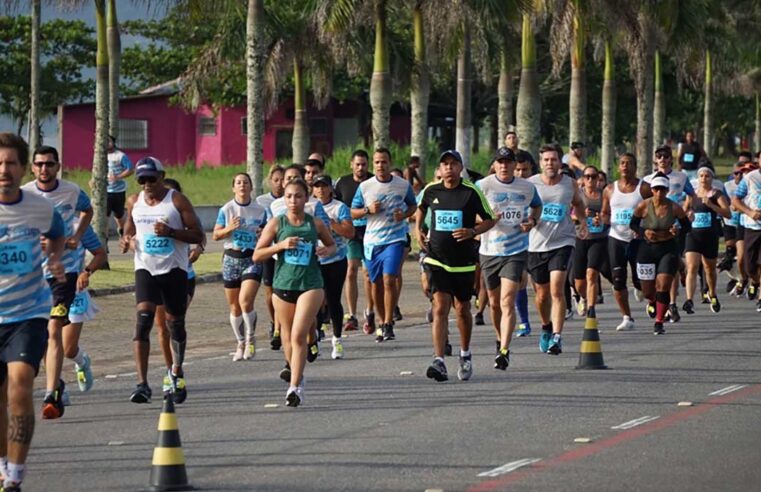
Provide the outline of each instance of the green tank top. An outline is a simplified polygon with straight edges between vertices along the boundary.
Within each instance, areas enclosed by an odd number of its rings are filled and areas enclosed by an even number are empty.
[[[314,289],[323,288],[323,280],[315,250],[317,246],[318,235],[313,217],[305,213],[303,225],[295,226],[290,223],[285,215],[279,216],[278,231],[276,237],[276,242],[295,236],[302,238],[297,248],[287,250],[278,254],[273,282],[273,288],[283,290],[305,291]]]
[[[660,231],[669,230],[675,222],[675,216],[673,212],[673,205],[669,203],[668,213],[665,216],[661,217],[656,214],[652,200],[649,200],[647,207],[647,212],[641,223],[641,227],[646,230]]]

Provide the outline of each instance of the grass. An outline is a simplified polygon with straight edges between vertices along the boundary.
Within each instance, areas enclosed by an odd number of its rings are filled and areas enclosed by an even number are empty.
[[[90,283],[90,288],[94,289],[111,288],[134,284],[134,263],[131,257],[128,259],[115,259],[109,260],[110,270],[106,271],[105,270],[96,272],[92,277]],[[217,273],[221,271],[221,252],[208,252],[201,255],[194,265],[197,276],[212,273]]]

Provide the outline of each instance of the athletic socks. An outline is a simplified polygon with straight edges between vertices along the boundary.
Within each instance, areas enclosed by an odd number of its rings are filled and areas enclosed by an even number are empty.
[[[244,342],[243,323],[243,316],[236,316],[230,313],[229,317],[231,326],[238,342],[240,343]]]
[[[77,368],[81,368],[84,364],[84,357],[86,356],[86,352],[85,352],[80,348],[82,347],[78,347],[78,349],[77,354],[73,357],[70,359],[76,364]]]
[[[669,300],[669,292],[656,292],[655,298],[656,302],[656,322],[662,323],[668,310]]]
[[[19,484],[23,481],[25,470],[25,465],[8,462],[7,465],[5,478],[3,486],[8,487]]]
[[[528,300],[527,289],[523,288],[518,291],[516,298],[516,305],[519,315],[521,323],[529,323]]]
[[[242,316],[246,331],[245,336],[246,341],[250,342],[254,340],[254,334],[256,326],[257,319],[257,315],[255,311],[251,311],[243,314]]]
[[[471,351],[469,350],[466,351],[462,349],[460,349],[460,356],[464,358],[466,358],[471,356]]]
[[[2,457],[0,457],[0,475],[4,480],[7,475],[8,475],[7,468],[7,464],[8,464],[6,455]]]

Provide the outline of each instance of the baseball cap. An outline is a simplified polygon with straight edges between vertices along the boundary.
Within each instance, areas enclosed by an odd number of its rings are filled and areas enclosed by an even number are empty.
[[[324,185],[331,187],[333,182],[331,177],[328,175],[325,174],[317,176],[313,179],[312,186],[316,186],[321,184]]]
[[[163,166],[157,158],[148,156],[141,159],[137,162],[136,167],[136,177],[147,176],[157,176],[161,174],[164,170]]]
[[[463,162],[461,154],[458,151],[454,150],[446,150],[440,155],[439,162],[443,161],[445,157],[450,156],[452,157],[460,163],[462,164]]]
[[[665,188],[669,189],[669,180],[667,177],[663,176],[658,176],[654,178],[653,178],[650,183],[651,188],[659,188],[657,187]]]
[[[576,149],[581,148],[585,148],[585,144],[583,142],[575,141],[573,143],[572,141],[570,148],[575,150]]]
[[[324,163],[322,161],[312,158],[314,159],[307,159],[305,165],[316,165],[322,168],[324,167]]]
[[[492,158],[492,162],[502,160],[516,161],[517,159],[516,155],[512,150],[508,148],[503,146],[498,149]]]
[[[655,155],[661,152],[667,153],[670,155],[674,154],[673,153],[671,147],[667,145],[662,145],[658,147],[657,147],[655,151]]]

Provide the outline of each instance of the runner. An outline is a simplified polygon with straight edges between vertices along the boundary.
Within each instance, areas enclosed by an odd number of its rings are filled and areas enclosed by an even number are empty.
[[[744,254],[744,237],[743,214],[731,204],[738,185],[746,173],[755,169],[752,163],[742,164],[738,163],[728,181],[724,183],[725,190],[731,206],[731,217],[724,220],[724,232],[726,248],[724,258],[718,267],[720,271],[726,270],[731,279],[726,289],[730,294],[739,297],[743,296],[748,283],[748,277]],[[732,264],[736,264],[736,274]]]
[[[655,320],[653,332],[656,336],[666,333],[663,324],[668,308],[671,285],[679,265],[679,249],[677,237],[681,232],[687,233],[692,228],[685,212],[675,201],[668,198],[670,188],[669,179],[665,174],[658,172],[651,179],[650,184],[653,196],[640,202],[634,210],[630,225],[631,229],[638,233],[644,240],[639,248],[637,258],[637,272],[642,284],[642,292],[650,302],[650,306],[655,305]]]
[[[687,298],[683,306],[683,310],[690,315],[694,313],[693,297],[695,292],[698,271],[702,260],[702,264],[705,274],[710,304],[710,310],[717,314],[720,310],[721,306],[716,294],[716,259],[718,255],[720,227],[717,217],[721,216],[727,219],[731,217],[728,200],[722,192],[714,188],[713,183],[714,174],[708,167],[701,167],[698,171],[698,185],[695,190],[696,196],[692,203],[692,227],[686,238],[685,254],[687,271],[686,284]]]
[[[618,170],[620,178],[606,187],[603,193],[602,213],[603,220],[610,225],[607,250],[615,299],[623,316],[622,321],[616,328],[617,331],[633,330],[635,326],[634,318],[632,317],[627,286],[627,264],[631,267],[633,284],[636,292],[641,292],[642,288],[637,272],[636,259],[641,240],[630,227],[633,212],[639,203],[652,196],[650,185],[636,177],[636,156],[631,153],[624,153],[619,158]]]
[[[270,219],[261,234],[255,249],[253,259],[260,263],[278,253],[273,287],[276,316],[281,326],[281,334],[287,367],[281,373],[281,379],[288,371],[290,385],[286,395],[286,404],[294,408],[304,402],[304,380],[303,376],[308,349],[307,338],[324,298],[323,281],[318,262],[318,257],[327,257],[335,254],[336,248],[329,230],[323,223],[304,212],[309,192],[307,184],[300,178],[286,183],[284,197],[287,203],[287,213]],[[324,246],[316,245],[319,238]]]
[[[742,178],[735,191],[735,195],[732,199],[732,205],[743,214],[741,218],[741,224],[744,229],[744,248],[745,268],[752,284],[748,287],[748,299],[756,300],[759,289],[759,264],[761,264],[761,170],[756,169],[749,172]],[[757,302],[757,311],[761,312],[761,298]]]
[[[412,216],[407,222],[406,243],[405,241],[402,257],[403,258],[398,275],[396,279],[396,297],[394,301],[393,321],[401,321],[403,318],[398,302],[403,286],[403,266],[404,260],[408,257],[411,250],[411,236],[409,232],[409,223],[412,219]],[[402,171],[398,169],[392,169],[391,174],[397,177],[404,178]],[[413,194],[414,192],[414,186],[413,188]]]
[[[535,185],[543,205],[542,213],[538,224],[531,229],[529,236],[528,270],[533,280],[536,293],[535,300],[542,324],[542,332],[539,343],[540,351],[554,355],[562,353],[562,333],[567,307],[564,291],[568,267],[573,251],[577,234],[570,217],[570,207],[574,208],[576,216],[581,217],[585,216],[584,208],[575,180],[561,173],[559,154],[555,146],[548,145],[540,148],[540,159],[542,174],[531,177],[529,181]],[[587,232],[587,222],[580,222],[578,236],[585,239]]]
[[[344,312],[341,299],[347,268],[346,254],[347,250],[346,241],[355,236],[355,231],[351,221],[351,215],[348,207],[340,201],[332,198],[332,178],[327,175],[316,176],[313,182],[313,194],[322,204],[330,220],[330,230],[336,246],[336,253],[328,257],[319,258],[320,268],[324,282],[326,305],[320,318],[321,323],[330,319],[333,328],[332,347],[332,359],[342,359],[344,355],[342,336]]]
[[[220,208],[212,236],[215,241],[224,240],[223,271],[223,278],[225,294],[230,310],[229,320],[237,342],[237,346],[232,361],[251,360],[255,354],[255,332],[257,315],[254,309],[254,304],[261,280],[263,265],[253,262],[252,257],[257,237],[267,220],[267,211],[250,198],[253,185],[248,173],[239,173],[234,176],[232,186],[234,198]]]
[[[171,334],[172,367],[167,374],[170,384],[170,393],[175,403],[184,403],[187,393],[183,365],[186,343],[185,317],[187,305],[188,244],[202,243],[204,235],[200,228],[193,206],[185,196],[164,186],[164,169],[159,160],[153,157],[145,157],[136,164],[137,181],[143,189],[140,193],[129,197],[127,204],[128,214],[125,232],[120,241],[123,254],[133,249],[135,266],[135,291],[137,318],[135,335],[133,339],[138,383],[130,398],[133,403],[150,403],[152,392],[147,380],[148,361],[150,349],[150,335],[157,305],[163,304]]]
[[[358,276],[363,257],[363,240],[368,218],[352,219],[355,230],[355,237],[349,240],[347,247],[347,258],[348,262],[347,275],[345,283],[345,296],[347,304],[348,312],[345,316],[344,331],[358,330],[357,308],[358,290]],[[365,181],[371,177],[367,170],[369,157],[365,151],[360,149],[353,152],[350,164],[353,173],[340,177],[334,188],[334,197],[349,207],[361,182]],[[375,332],[375,321],[374,306],[371,293],[372,289],[367,270],[363,269],[363,281],[366,304],[364,330],[367,335]]]
[[[393,313],[397,297],[396,280],[403,261],[403,251],[408,228],[406,220],[413,214],[416,208],[415,197],[408,182],[403,179],[391,175],[391,155],[387,148],[376,149],[373,155],[374,177],[360,184],[352,201],[352,218],[356,219],[367,218],[368,222],[364,240],[364,257],[372,286],[372,295],[380,316],[381,324],[376,330],[376,343],[395,339],[393,328]]]
[[[20,136],[2,132],[0,136],[0,260],[0,334],[0,432],[3,437],[0,446],[0,473],[4,479],[2,486],[5,491],[18,492],[25,475],[25,462],[30,448],[35,426],[33,399],[33,386],[48,340],[47,325],[52,305],[50,287],[43,274],[43,255],[40,239],[41,234],[47,238],[46,269],[56,282],[65,283],[65,269],[62,259],[66,238],[64,221],[50,201],[20,188],[21,181],[27,174],[29,151],[27,144]]]
[[[528,254],[529,232],[537,223],[543,207],[535,186],[525,179],[515,176],[516,156],[510,149],[503,147],[497,151],[492,164],[496,172],[477,183],[496,216],[496,225],[482,234],[479,251],[482,276],[488,293],[491,316],[497,337],[497,354],[494,364],[495,369],[506,370],[510,360],[510,344],[516,324],[516,297],[524,278]]]
[[[480,190],[469,181],[461,178],[463,167],[462,158],[457,151],[449,150],[440,155],[439,165],[442,181],[425,187],[416,216],[416,233],[419,244],[428,252],[423,265],[429,274],[431,291],[433,296],[433,313],[432,334],[434,349],[434,359],[426,372],[427,377],[439,382],[446,381],[448,377],[444,359],[448,328],[448,316],[453,302],[460,334],[460,347],[458,378],[464,381],[471,379],[473,368],[470,347],[473,320],[470,311],[470,300],[474,292],[474,279],[477,260],[477,243],[473,239],[495,225],[494,213]],[[431,228],[427,237],[423,230],[426,212],[431,209]],[[476,225],[476,217],[483,221]]]
[[[119,235],[123,234],[123,230],[126,219],[124,216],[127,185],[124,180],[134,173],[134,167],[127,155],[120,150],[116,148],[116,137],[109,135],[108,140],[107,152],[108,168],[107,203],[107,208],[106,215],[109,216],[113,213],[115,221],[117,225]]]
[[[43,145],[34,151],[33,172],[36,179],[21,187],[26,193],[39,195],[51,201],[63,219],[67,238],[65,251],[62,258],[66,275],[66,282],[56,282],[42,264],[53,293],[53,306],[48,326],[49,340],[45,359],[46,373],[46,390],[42,410],[42,419],[56,419],[63,415],[62,397],[65,384],[60,377],[64,357],[62,335],[63,327],[69,323],[68,314],[76,293],[76,284],[79,273],[80,264],[77,252],[81,239],[91,221],[93,212],[89,198],[76,184],[56,178],[60,165],[57,149]]]
[[[522,337],[529,336],[531,332],[531,328],[528,307],[528,293],[527,289],[528,279],[528,275],[527,270],[524,270],[518,292],[516,296],[516,307],[520,320],[516,332],[516,337]],[[535,165],[530,161],[526,159],[526,155],[531,156],[527,152],[516,154],[517,163],[514,174],[517,177],[527,179],[534,175],[534,171]]]
[[[280,332],[278,326],[276,328],[274,308],[272,298],[272,281],[274,274],[275,259],[272,258],[262,265],[262,284],[264,288],[265,298],[265,303],[270,316],[270,327],[269,331],[270,341],[271,350],[279,350],[281,345]],[[261,195],[256,198],[256,203],[268,211],[273,201],[283,196],[284,174],[284,170],[282,166],[274,165],[270,169],[268,175],[268,180],[270,191]]]

